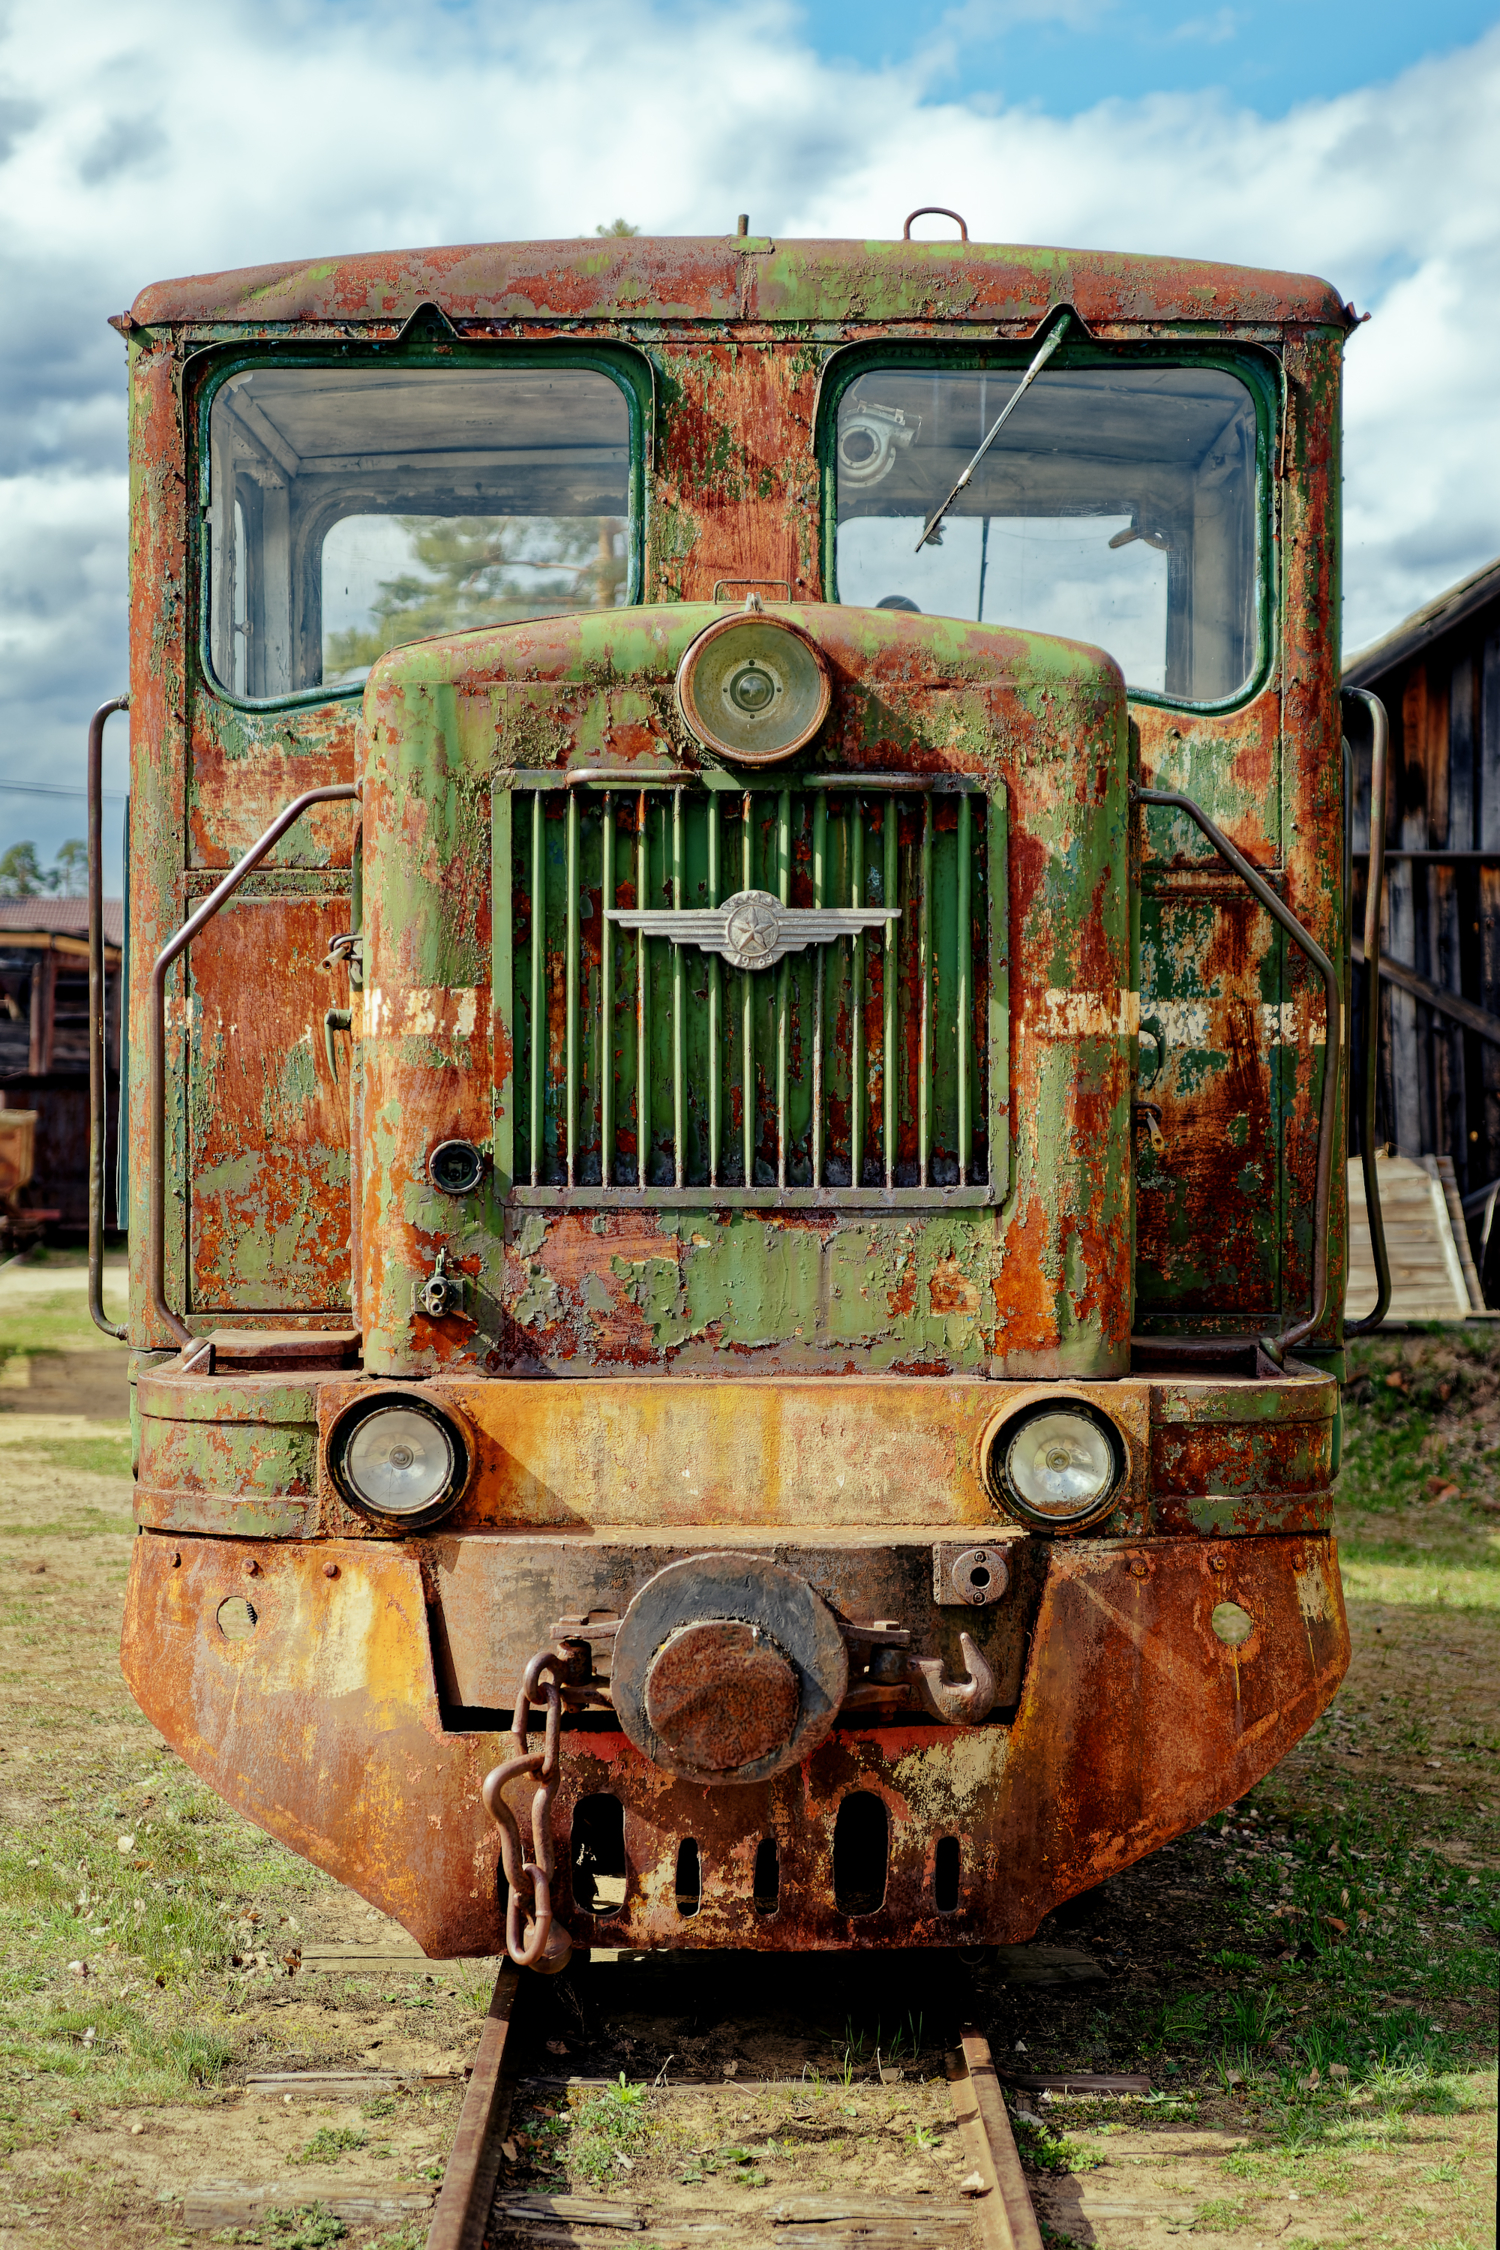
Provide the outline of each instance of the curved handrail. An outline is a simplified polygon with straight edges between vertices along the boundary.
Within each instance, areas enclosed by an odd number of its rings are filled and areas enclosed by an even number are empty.
[[[1310,1313],[1275,1337],[1272,1355],[1275,1359],[1316,1331],[1327,1310],[1333,1141],[1342,1053],[1342,983],[1335,964],[1265,879],[1195,800],[1182,793],[1133,786],[1131,794],[1138,803],[1171,808],[1185,812],[1319,972],[1325,985],[1327,1019],[1324,1076],[1320,1108],[1314,1215],[1313,1304]]]
[[[1366,703],[1372,720],[1370,850],[1367,871],[1364,929],[1364,961],[1366,977],[1364,1080],[1362,1090],[1361,1161],[1371,1245],[1377,1276],[1377,1300],[1372,1312],[1345,1330],[1345,1342],[1369,1334],[1380,1326],[1389,1310],[1392,1288],[1390,1261],[1384,1231],[1375,1155],[1375,1141],[1380,1019],[1380,925],[1385,863],[1389,729],[1387,713],[1381,699],[1366,689],[1350,689],[1343,694]]]
[[[305,791],[290,803],[187,920],[158,956],[151,973],[150,1121],[148,1295],[151,1308],[184,1348],[196,1342],[193,1334],[165,1301],[165,1003],[167,974],[173,964],[305,810],[318,803],[359,799],[360,785],[345,782]]]
[[[112,713],[129,711],[129,693],[108,700],[96,710],[89,724],[87,748],[88,950],[89,1015],[88,1020],[89,1097],[88,1309],[95,1326],[114,1340],[127,1341],[127,1327],[109,1321],[102,1302],[102,1273],[107,1141],[105,1046],[106,983],[104,965],[102,842],[102,752],[105,724]]]

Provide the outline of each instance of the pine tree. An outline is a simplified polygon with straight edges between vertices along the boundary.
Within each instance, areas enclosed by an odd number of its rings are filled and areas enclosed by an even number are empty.
[[[418,638],[543,614],[617,605],[629,570],[624,556],[615,552],[623,526],[613,517],[546,518],[528,517],[397,518],[410,538],[412,562],[420,568],[383,582],[371,613],[377,623],[325,635],[324,679],[329,684],[368,667],[386,650]]]

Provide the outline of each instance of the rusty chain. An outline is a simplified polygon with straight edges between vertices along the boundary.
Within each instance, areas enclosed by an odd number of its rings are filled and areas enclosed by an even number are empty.
[[[507,1885],[506,1950],[517,1966],[555,1975],[567,1965],[572,1951],[572,1938],[553,1912],[551,1891],[555,1867],[551,1814],[560,1780],[561,1686],[576,1666],[572,1650],[561,1644],[538,1651],[527,1663],[516,1697],[511,1734],[512,1755],[489,1773],[482,1786],[482,1801],[500,1831],[501,1859]],[[538,1782],[530,1808],[531,1856],[526,1857],[517,1816],[501,1792],[520,1774],[534,1775]],[[545,1707],[543,1749],[535,1753],[526,1747],[532,1706],[540,1701]]]

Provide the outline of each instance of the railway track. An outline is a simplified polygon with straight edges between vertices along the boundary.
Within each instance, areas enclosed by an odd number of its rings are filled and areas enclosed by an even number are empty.
[[[509,2137],[513,2112],[527,2088],[555,2100],[556,2081],[521,2081],[518,2068],[533,1980],[507,1963],[498,1975],[429,2232],[426,2250],[551,2250],[644,2237],[655,2250],[695,2250],[699,2244],[750,2244],[762,2238],[785,2250],[953,2250],[1042,2250],[1042,2238],[987,2040],[969,2026],[945,2059],[952,2119],[966,2168],[955,2192],[784,2193],[748,2207],[742,2200],[716,2205],[710,2185],[690,2208],[659,2209],[648,2184],[628,2196],[537,2193],[510,2187],[505,2179],[516,2150]],[[697,2145],[715,2106],[734,2105],[742,2116],[747,2100],[763,2092],[796,2101],[797,2082],[760,2087],[748,2083],[658,2086],[654,2095],[696,2105],[688,2138]]]

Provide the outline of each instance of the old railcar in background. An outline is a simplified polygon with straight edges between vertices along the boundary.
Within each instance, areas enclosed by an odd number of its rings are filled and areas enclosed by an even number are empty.
[[[478,246],[274,265],[150,287],[125,316],[132,394],[131,1233],[139,1488],[123,1662],[142,1709],[226,1799],[403,1922],[434,1956],[496,1951],[555,1967],[573,1943],[785,1948],[998,1942],[1243,1793],[1327,1706],[1348,1658],[1331,1516],[1342,1342],[1346,832],[1337,643],[1340,364],[1352,315],[1323,282],[1223,265],[969,243],[777,241],[738,237]]]
[[[1447,590],[1348,662],[1345,686],[1374,691],[1389,714],[1391,771],[1387,800],[1381,996],[1374,1138],[1381,1147],[1437,1163],[1469,1216],[1469,1297],[1484,1307],[1500,1305],[1500,930],[1500,563],[1492,563]],[[1370,844],[1371,741],[1367,714],[1355,705],[1349,715],[1356,774],[1353,825],[1356,916],[1361,923]],[[1369,988],[1362,945],[1357,945],[1356,1006],[1363,1013]]]
[[[90,1133],[88,905],[86,899],[35,897],[0,901],[0,1110],[34,1114],[30,1168],[19,1185],[0,1184],[0,1241],[13,1245],[35,1241],[47,1227],[80,1238],[88,1226]],[[103,901],[100,933],[103,1093],[109,1140],[105,1158],[106,1222],[114,1225],[123,909],[121,900]]]

